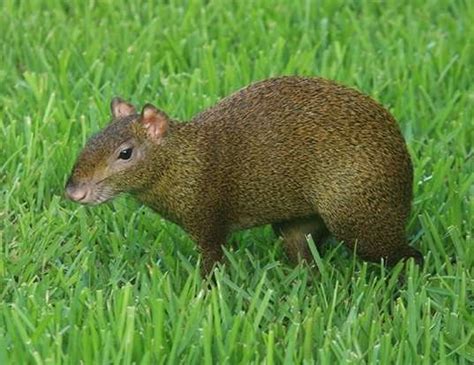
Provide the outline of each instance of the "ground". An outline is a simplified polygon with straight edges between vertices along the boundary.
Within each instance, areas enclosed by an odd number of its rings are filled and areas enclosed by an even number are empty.
[[[0,159],[0,364],[182,363],[189,364],[233,363],[333,363],[468,364],[474,362],[474,258],[473,229],[474,53],[474,1],[395,1],[377,2],[309,1],[177,1],[164,2],[120,1],[4,1],[0,5],[0,128],[2,132]],[[118,94],[140,105],[151,101],[175,118],[185,120],[227,94],[256,80],[283,74],[318,75],[352,86],[376,98],[394,114],[405,135],[415,168],[413,211],[407,229],[411,244],[424,253],[425,266],[398,266],[390,270],[357,259],[337,241],[319,255],[315,250],[316,269],[290,266],[269,226],[235,234],[228,246],[226,265],[215,272],[215,283],[210,285],[200,279],[196,248],[182,231],[124,195],[110,204],[92,208],[76,205],[63,199],[63,188],[75,158],[87,137],[108,123],[110,98]]]

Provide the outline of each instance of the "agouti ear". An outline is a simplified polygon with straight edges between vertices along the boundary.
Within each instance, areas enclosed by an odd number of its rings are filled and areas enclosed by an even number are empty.
[[[148,136],[153,140],[159,143],[166,134],[169,126],[169,117],[163,112],[151,104],[146,104],[143,108],[141,114],[141,122],[147,131]]]
[[[135,107],[131,104],[125,101],[119,97],[114,97],[111,102],[110,106],[111,110],[111,112],[114,118],[122,118],[136,113],[136,111]]]

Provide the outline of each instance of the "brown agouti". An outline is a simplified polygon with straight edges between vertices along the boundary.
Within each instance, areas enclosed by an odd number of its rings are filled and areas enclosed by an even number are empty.
[[[107,127],[89,140],[80,155],[66,187],[66,193],[74,202],[95,204],[104,202],[123,192],[127,192],[171,221],[181,226],[199,244],[203,257],[203,271],[208,272],[223,255],[222,246],[231,231],[271,223],[276,233],[282,236],[289,260],[312,260],[305,235],[311,234],[317,244],[331,233],[364,259],[372,261],[384,259],[388,266],[411,256],[420,264],[423,256],[406,242],[405,225],[410,212],[413,174],[411,161],[402,135],[393,117],[375,101],[354,90],[321,78],[281,77],[255,83],[231,95],[186,123],[179,123],[148,103],[138,114],[135,107],[119,98],[114,98],[111,103],[112,121]]]

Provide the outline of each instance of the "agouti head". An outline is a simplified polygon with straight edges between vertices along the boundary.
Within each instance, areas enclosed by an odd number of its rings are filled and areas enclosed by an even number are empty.
[[[111,199],[121,192],[127,192],[138,191],[144,188],[150,183],[154,176],[147,171],[148,167],[147,160],[160,155],[160,150],[165,143],[170,121],[166,114],[149,103],[144,106],[141,113],[137,113],[135,107],[116,96],[111,102],[112,121],[107,127],[94,136],[90,138],[79,156],[72,173],[66,185],[66,194],[71,200],[84,204],[98,204]],[[158,161],[154,161],[155,166]]]

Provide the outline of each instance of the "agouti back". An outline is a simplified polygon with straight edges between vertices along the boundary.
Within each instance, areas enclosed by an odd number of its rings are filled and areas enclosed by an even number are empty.
[[[222,246],[231,231],[271,223],[276,233],[282,236],[287,254],[292,262],[301,259],[312,261],[305,235],[311,234],[317,244],[331,233],[364,259],[372,261],[384,260],[389,266],[410,256],[421,264],[422,254],[407,244],[405,226],[411,207],[413,171],[406,145],[394,118],[378,103],[357,91],[320,78],[280,77],[255,83],[231,95],[186,123],[179,123],[148,103],[138,114],[135,107],[119,98],[113,98],[111,105],[113,120],[106,128],[89,140],[80,155],[66,187],[67,194],[72,200],[82,203],[99,204],[123,192],[127,192],[168,219],[180,225],[199,244],[203,257],[203,271],[208,272],[223,255]]]

